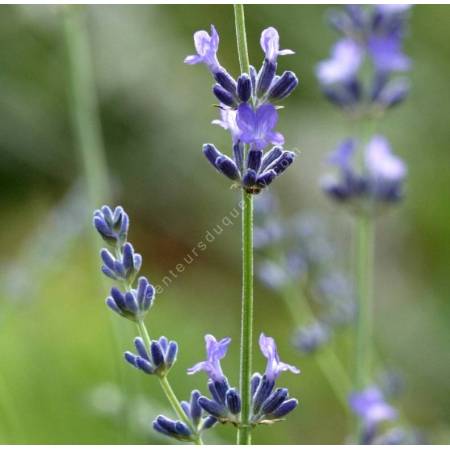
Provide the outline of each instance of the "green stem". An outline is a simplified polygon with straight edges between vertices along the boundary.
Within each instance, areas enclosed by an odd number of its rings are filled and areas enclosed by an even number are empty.
[[[198,445],[202,445],[203,443],[200,436],[196,433],[191,421],[184,411],[174,391],[173,390],[167,377],[167,375],[163,375],[159,377],[160,384],[164,393],[170,404],[180,420],[190,426],[194,433],[193,442]],[[150,349],[151,343],[151,339],[147,328],[143,320],[137,322],[138,331],[140,335],[144,341],[148,349]]]
[[[238,434],[237,438],[238,444],[245,445],[251,444],[251,428],[250,419],[251,397],[250,385],[252,368],[253,314],[253,196],[243,191],[242,233],[243,273],[242,305],[241,328],[240,371],[240,390],[242,402],[241,424],[238,429]]]
[[[66,6],[62,9],[64,22],[64,32],[67,50],[69,69],[70,96],[72,120],[82,164],[91,208],[98,207],[110,198],[110,190],[99,117],[89,42],[84,15],[85,9],[78,6]]]
[[[251,445],[251,425],[250,420],[251,398],[250,383],[251,379],[252,365],[253,323],[253,199],[252,194],[246,193],[243,189],[242,194],[242,202],[243,206],[242,217],[242,259],[243,263],[242,296],[241,331],[240,360],[240,392],[242,404],[241,421],[238,428],[237,439],[237,443],[243,445]],[[249,61],[245,26],[244,5],[234,5],[234,10],[237,46],[241,73],[249,73]]]
[[[238,53],[240,68],[241,72],[249,74],[250,66],[248,54],[247,40],[246,35],[245,21],[244,10],[244,5],[240,4],[236,4],[234,7],[235,24]]]
[[[160,384],[169,402],[179,418],[181,420],[192,427],[191,421],[186,414],[182,408],[179,401],[176,396],[168,380],[167,376],[159,377]],[[198,434],[194,434],[194,438],[193,442],[198,445],[202,445],[203,443],[200,436]]]
[[[362,214],[358,216],[356,226],[356,276],[358,304],[356,322],[356,344],[355,367],[355,375],[354,386],[355,390],[360,390],[367,386],[370,381],[370,376],[372,360],[373,310],[373,289],[374,249],[375,229],[373,219],[368,215]]]

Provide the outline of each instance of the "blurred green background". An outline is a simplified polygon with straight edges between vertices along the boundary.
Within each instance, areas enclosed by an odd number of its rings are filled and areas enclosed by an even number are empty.
[[[221,37],[220,60],[235,75],[238,71],[232,6],[202,5],[156,6],[91,6],[75,10],[84,22],[91,53],[108,173],[112,188],[102,192],[100,174],[93,173],[94,196],[88,197],[81,156],[71,118],[79,97],[71,101],[71,74],[64,29],[64,6],[0,6],[0,271],[0,442],[5,443],[129,443],[164,442],[152,432],[150,422],[159,411],[169,412],[156,381],[124,365],[121,353],[130,348],[135,329],[103,307],[109,284],[99,276],[98,242],[91,227],[92,202],[122,204],[132,217],[130,239],[144,258],[144,273],[157,284],[238,201],[237,193],[209,167],[200,150],[203,142],[214,142],[224,150],[229,146],[227,134],[209,122],[216,117],[209,74],[204,68],[183,65],[184,56],[193,52],[192,33],[215,23]],[[399,403],[410,424],[425,432],[432,443],[449,442],[450,390],[450,276],[450,164],[449,141],[450,6],[414,6],[405,49],[415,63],[411,75],[413,90],[405,104],[389,113],[378,126],[409,165],[407,199],[399,209],[380,220],[377,234],[376,339],[382,357],[405,377],[406,391]],[[323,157],[344,137],[357,130],[322,98],[313,73],[314,64],[327,56],[335,36],[325,23],[326,6],[252,6],[246,7],[250,60],[258,67],[262,58],[258,34],[270,24],[280,31],[282,47],[296,50],[295,56],[280,59],[280,69],[293,69],[300,78],[300,87],[286,102],[278,128],[285,135],[287,147],[302,150],[295,164],[270,190],[281,197],[285,215],[313,209],[323,216],[348,254],[350,220],[323,197],[317,183],[324,170]],[[236,223],[225,232],[159,296],[147,320],[152,334],[165,335],[180,342],[180,357],[170,377],[180,398],[186,398],[193,387],[205,388],[205,376],[186,377],[185,369],[204,357],[203,334],[230,335],[234,340],[224,366],[232,382],[237,384],[240,301],[240,226]],[[300,356],[290,345],[294,324],[277,296],[257,283],[255,332],[264,331],[277,339],[283,359],[302,368],[301,376],[284,375],[282,381],[300,401],[300,406],[288,420],[273,427],[261,427],[254,435],[254,443],[342,443],[346,439],[348,419],[313,358]],[[233,442],[234,429],[218,426],[207,442]],[[262,371],[264,362],[258,354],[254,367]]]

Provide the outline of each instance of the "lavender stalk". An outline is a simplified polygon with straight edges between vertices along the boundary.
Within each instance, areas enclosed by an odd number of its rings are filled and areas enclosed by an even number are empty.
[[[253,309],[253,196],[242,189],[242,202],[243,206],[242,217],[242,301],[241,324],[240,370],[240,392],[242,404],[241,421],[238,429],[237,438],[237,443],[247,445],[251,444],[251,435],[250,414],[251,396],[250,385],[252,369]],[[241,72],[248,74],[250,70],[245,26],[244,5],[234,5],[235,24],[238,54]]]

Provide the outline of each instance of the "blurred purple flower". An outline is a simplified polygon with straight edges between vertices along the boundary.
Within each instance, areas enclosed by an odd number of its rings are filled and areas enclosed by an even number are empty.
[[[274,106],[270,104],[265,104],[261,106],[255,111],[251,106],[246,103],[242,103],[238,109],[236,120],[238,126],[241,132],[240,138],[242,142],[249,144],[257,149],[261,150],[271,143],[275,145],[282,145],[284,142],[284,138],[280,133],[273,131],[278,119],[278,114]]]
[[[390,203],[394,203],[400,200],[402,196],[402,185],[407,172],[406,164],[392,153],[389,143],[382,135],[376,135],[369,142],[364,150],[363,170],[355,170],[355,164],[356,142],[352,140],[346,140],[333,152],[329,158],[330,163],[337,166],[339,170],[338,179],[333,176],[326,176],[322,181],[323,189],[334,199],[340,201],[351,201],[357,199],[365,199],[369,208],[373,207],[373,200]]]
[[[261,352],[267,360],[267,364],[265,374],[268,380],[274,381],[278,377],[281,372],[286,371],[290,371],[295,374],[300,373],[300,370],[294,366],[281,362],[278,353],[277,349],[276,344],[273,338],[266,336],[262,332],[259,339],[259,344]]]
[[[401,42],[400,38],[394,35],[387,36],[373,36],[369,39],[368,46],[368,50],[374,64],[375,69],[379,72],[385,73],[409,70],[411,64],[409,59],[406,55],[402,53],[401,46]]]
[[[387,139],[380,135],[375,135],[367,145],[365,153],[365,165],[371,177],[377,180],[385,180],[393,182],[399,182],[403,180],[407,172],[406,166],[402,160],[393,154],[391,148]]]
[[[356,42],[349,38],[344,38],[337,42],[333,47],[330,59],[322,61],[317,65],[316,74],[320,83],[326,86],[337,83],[345,83],[355,79],[364,57],[364,49]]]
[[[376,386],[371,386],[360,392],[352,393],[349,398],[349,404],[351,408],[363,421],[365,426],[370,427],[376,426],[379,422],[394,420],[397,416],[397,411],[390,405],[386,402],[381,391]]]
[[[232,338],[227,337],[217,341],[215,337],[209,334],[205,336],[207,360],[199,363],[188,369],[188,374],[193,374],[202,371],[206,372],[209,378],[217,382],[222,382],[225,378],[221,367],[220,360],[224,358],[227,352],[231,339]]]
[[[219,44],[219,36],[214,26],[211,24],[211,36],[205,30],[201,30],[194,33],[194,42],[197,53],[197,55],[190,55],[185,58],[184,62],[191,65],[193,64],[204,63],[214,74],[220,67],[217,57],[217,53]]]

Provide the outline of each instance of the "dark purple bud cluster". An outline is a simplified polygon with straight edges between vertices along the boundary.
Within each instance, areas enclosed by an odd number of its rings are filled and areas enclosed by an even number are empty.
[[[113,210],[106,205],[94,212],[94,225],[101,236],[108,244],[110,249],[102,249],[100,255],[103,263],[101,269],[106,276],[121,283],[123,291],[116,287],[111,288],[110,296],[106,299],[106,303],[109,308],[123,317],[133,321],[141,321],[153,304],[155,294],[155,290],[145,277],[140,277],[136,289],[133,288],[133,284],[141,268],[142,262],[141,254],[135,253],[133,246],[127,240],[129,221],[128,216],[120,206]]]
[[[283,150],[279,146],[274,147],[264,155],[262,150],[254,148],[248,151],[247,156],[244,162],[244,146],[241,141],[233,145],[234,158],[232,159],[221,153],[217,149],[213,144],[204,144],[203,151],[206,157],[216,169],[231,180],[240,182],[243,187],[247,192],[254,193],[258,193],[265,187],[269,186],[277,176],[284,172],[292,163],[295,158],[295,153]]]
[[[182,401],[181,405],[185,413],[192,423],[189,425],[179,420],[175,421],[160,414],[153,422],[153,428],[158,432],[181,441],[191,441],[202,432],[211,428],[217,423],[217,419],[212,416],[204,416],[199,401],[201,395],[198,390],[194,390],[191,394],[190,402]]]
[[[215,381],[211,379],[208,382],[208,388],[211,394],[212,398],[210,399],[204,396],[199,397],[199,404],[204,411],[209,414],[221,423],[225,423],[229,422],[237,425],[239,422],[239,415],[241,411],[241,400],[239,394],[235,388],[230,387],[227,379],[224,378],[220,381]]]
[[[95,211],[93,221],[95,227],[100,235],[106,243],[113,247],[120,246],[126,243],[129,224],[129,220],[128,216],[120,206],[116,208],[112,211],[108,206],[103,206],[103,207]]]
[[[152,340],[150,344],[150,348],[147,348],[142,338],[137,337],[134,342],[137,353],[137,355],[127,351],[124,355],[126,361],[133,366],[147,374],[152,375],[165,376],[169,371],[173,365],[175,363],[178,351],[178,344],[174,341],[170,341],[164,336],[156,340]]]
[[[255,425],[258,424],[270,424],[283,419],[288,414],[296,408],[298,404],[298,400],[294,398],[289,398],[289,393],[287,388],[279,388],[275,389],[275,380],[266,374],[262,375],[256,372],[252,377],[251,384],[252,392],[252,414],[251,423]]]
[[[110,296],[106,299],[106,303],[109,308],[120,315],[134,321],[141,321],[152,305],[155,297],[155,290],[145,277],[140,277],[138,281],[138,285],[137,289],[131,289],[123,293],[117,288],[112,286]]]
[[[189,64],[205,63],[217,83],[213,87],[213,93],[220,102],[221,120],[213,121],[231,133],[233,144],[233,154],[231,158],[223,154],[212,144],[204,144],[203,151],[209,162],[221,173],[234,182],[239,184],[246,192],[256,194],[269,185],[294,161],[295,153],[283,150],[281,146],[284,142],[283,136],[274,130],[278,119],[277,109],[272,103],[286,98],[298,86],[298,79],[292,71],[286,71],[280,76],[276,76],[278,55],[292,54],[292,50],[279,50],[279,33],[273,28],[268,28],[261,33],[261,46],[265,54],[265,59],[259,72],[251,65],[249,72],[241,74],[236,81],[218,62],[217,56],[219,37],[213,25],[209,36],[204,30],[193,34],[197,55],[188,56],[184,61]],[[265,148],[272,144],[273,148],[265,153]]]
[[[120,254],[118,259],[113,256],[107,249],[102,249],[100,255],[103,262],[102,271],[105,275],[114,280],[126,281],[130,283],[133,283],[135,276],[140,270],[142,262],[142,258],[140,254],[135,253],[131,244],[127,242],[123,245],[121,254]]]
[[[337,168],[337,176],[329,175],[323,178],[322,187],[329,197],[340,203],[345,203],[358,212],[366,214],[375,214],[389,205],[397,203],[403,198],[403,186],[407,171],[406,166],[403,161],[392,153],[389,143],[384,137],[377,135],[372,138],[364,149],[364,158],[362,167],[358,170],[354,161],[357,148],[356,141],[349,139],[343,142],[330,156],[329,162]]]
[[[409,83],[406,78],[396,76],[397,73],[409,71],[410,65],[410,60],[402,51],[402,42],[410,5],[373,5],[369,6],[355,5],[349,5],[343,10],[331,12],[330,23],[342,36],[334,46],[330,58],[318,64],[316,73],[323,91],[329,101],[344,109],[361,114],[383,111],[397,105],[405,99],[409,92]],[[365,60],[369,61],[371,69],[370,78],[365,77],[363,67]]]

